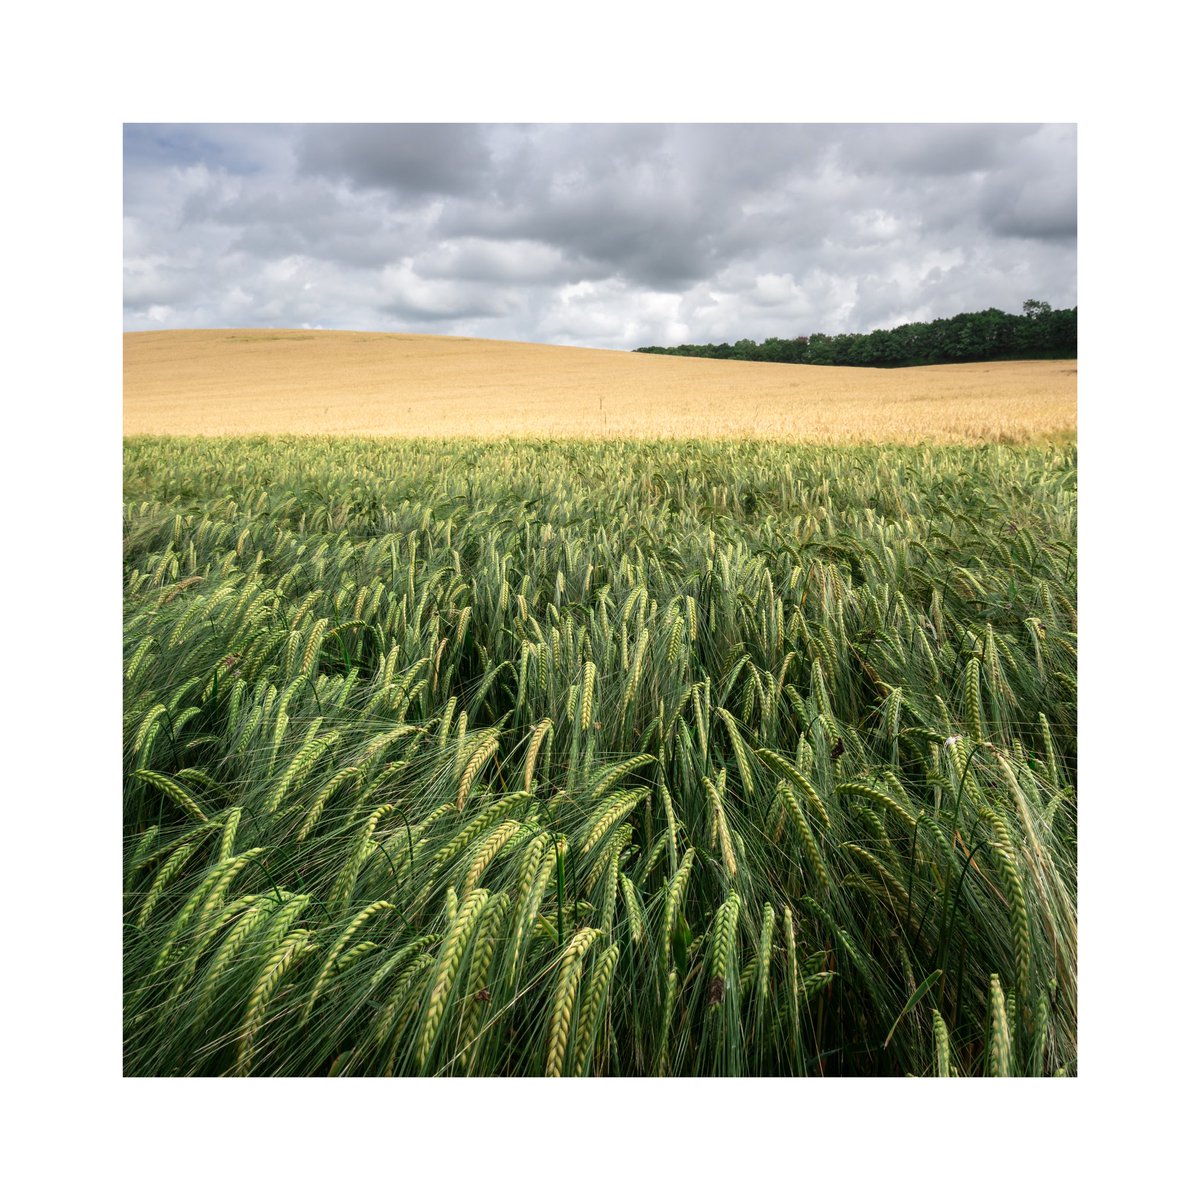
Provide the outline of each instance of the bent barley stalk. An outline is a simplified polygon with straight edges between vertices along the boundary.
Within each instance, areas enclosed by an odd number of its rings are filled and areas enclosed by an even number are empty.
[[[538,753],[543,741],[553,730],[553,722],[548,718],[543,718],[536,726],[531,737],[527,754],[524,781],[524,790],[532,794],[534,790],[533,783]]]
[[[300,1025],[305,1024],[311,1015],[323,989],[331,977],[340,954],[366,921],[379,912],[393,909],[394,905],[387,901],[381,900],[367,905],[348,923],[327,954],[300,1017]]]
[[[252,1066],[255,1048],[254,1040],[264,1022],[269,1003],[290,965],[310,949],[311,931],[302,929],[290,933],[280,947],[274,952],[252,990],[239,1040],[237,1062],[233,1073],[239,1075],[248,1075]]]
[[[547,1060],[545,1074],[552,1077],[561,1075],[568,1045],[575,1000],[583,970],[582,959],[601,931],[594,928],[583,928],[576,934],[564,953],[559,970],[550,1017]]]
[[[458,969],[479,917],[488,898],[488,891],[477,889],[465,897],[461,905],[448,904],[448,910],[455,912],[452,928],[443,943],[417,1047],[417,1062],[419,1069],[426,1066],[439,1028]]]
[[[483,767],[500,746],[499,738],[489,733],[481,739],[478,748],[474,750],[463,769],[455,800],[457,808],[461,811],[464,806],[472,784]]]
[[[720,847],[726,870],[732,879],[737,873],[737,864],[729,829],[726,821],[720,788],[705,775],[703,783],[711,803]]]
[[[462,888],[463,894],[469,894],[494,858],[520,828],[519,821],[509,820],[501,824],[485,841],[469,864]]]
[[[576,1038],[576,1054],[573,1074],[578,1077],[586,1074],[597,1044],[600,1024],[603,1018],[610,985],[620,951],[619,946],[613,943],[603,952],[589,976],[578,1019],[578,1030]]]

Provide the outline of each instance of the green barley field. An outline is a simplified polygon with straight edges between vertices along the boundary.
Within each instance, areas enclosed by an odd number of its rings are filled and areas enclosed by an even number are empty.
[[[972,1076],[1076,1073],[1076,482],[1074,445],[829,448],[754,443],[363,441],[282,437],[238,440],[129,438],[124,445],[124,1068],[127,1075]]]

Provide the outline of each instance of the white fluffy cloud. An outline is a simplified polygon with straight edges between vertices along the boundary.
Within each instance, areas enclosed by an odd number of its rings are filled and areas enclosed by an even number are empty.
[[[615,347],[861,330],[996,305],[1014,312],[1031,295],[1060,306],[1076,303],[1076,143],[1074,126],[650,126],[319,125],[315,126],[127,126],[125,141],[125,328],[274,325],[419,331]]]

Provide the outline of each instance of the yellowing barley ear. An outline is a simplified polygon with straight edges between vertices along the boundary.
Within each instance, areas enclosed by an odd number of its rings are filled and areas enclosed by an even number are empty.
[[[935,1009],[933,1013],[933,1024],[935,1055],[938,1076],[946,1078],[950,1077],[952,1073],[949,1034],[944,1019],[939,1011]]]
[[[685,852],[679,868],[666,887],[662,933],[661,952],[662,967],[665,972],[670,966],[671,941],[674,931],[675,920],[685,894],[690,874],[695,858],[695,850],[690,846]]]
[[[629,877],[622,873],[620,877],[620,884],[628,920],[631,940],[636,944],[641,942],[644,936],[645,926],[645,913],[633,881]]]
[[[839,795],[854,795],[868,800],[898,817],[910,830],[916,828],[916,818],[906,806],[886,792],[856,780],[840,784],[836,788]]]
[[[492,860],[520,828],[520,823],[512,819],[502,823],[485,841],[469,865],[463,884],[463,891],[466,895],[474,888]]]
[[[480,741],[477,747],[470,756],[463,770],[456,794],[456,806],[461,811],[465,804],[473,782],[486,763],[499,747],[499,738],[493,734],[487,734]]]
[[[586,733],[592,728],[593,702],[597,669],[594,662],[588,661],[584,665],[579,705],[580,723],[580,729]]]
[[[589,791],[593,800],[598,799],[611,789],[614,784],[628,774],[645,766],[649,766],[656,761],[653,755],[646,753],[641,753],[626,761],[615,765],[600,773],[590,787]]]
[[[682,615],[676,617],[672,624],[669,637],[667,658],[669,662],[674,663],[678,661],[681,653],[686,622]]]
[[[462,611],[459,617],[454,637],[452,648],[457,648],[463,641],[465,637],[472,610],[468,604]]]
[[[989,1073],[994,1076],[1007,1077],[1013,1074],[1012,1044],[1004,994],[1001,988],[998,976],[994,974],[990,976],[989,991]]]
[[[826,865],[815,837],[805,814],[795,796],[786,783],[780,783],[777,787],[777,793],[783,804],[784,811],[788,815],[799,836],[810,866],[820,884],[822,892],[829,892],[830,881]]]
[[[199,823],[206,823],[208,819],[190,792],[175,779],[150,770],[141,769],[133,772],[133,778],[149,784],[167,796]]]
[[[715,710],[725,724],[735,756],[746,797],[751,798],[754,794],[754,786],[748,751],[733,716],[726,709],[719,707]]]
[[[736,930],[740,907],[740,898],[737,893],[731,893],[719,909],[714,920],[712,951],[712,969],[708,1002],[710,1006],[721,1003],[725,999],[728,980],[737,976],[737,947]]]
[[[550,1017],[546,1076],[552,1077],[561,1076],[568,1046],[573,1010],[583,968],[582,958],[600,933],[598,929],[585,927],[575,934],[563,955],[558,974]]]
[[[622,699],[621,707],[622,715],[627,710],[637,692],[642,676],[644,662],[649,641],[649,629],[645,628],[639,637],[630,669],[628,681]]]
[[[367,905],[354,916],[334,942],[320,968],[315,982],[300,1017],[300,1025],[306,1024],[324,988],[331,978],[339,956],[365,922],[377,913],[393,909],[394,905],[389,902],[381,900]]]
[[[536,920],[547,887],[558,862],[560,850],[551,844],[550,835],[541,833],[531,841],[522,863],[513,920],[514,931],[506,976],[508,987],[514,986],[521,966],[523,952]]]
[[[1043,992],[1039,999],[1034,1022],[1034,1030],[1029,1058],[1031,1074],[1038,1077],[1044,1075],[1049,1023],[1049,1008],[1046,994]]]
[[[248,1075],[252,1067],[255,1050],[255,1039],[265,1020],[269,1003],[290,966],[311,949],[309,943],[312,935],[309,930],[301,929],[291,932],[270,958],[254,986],[242,1025],[238,1043],[238,1052],[234,1071],[235,1075]]]
[[[203,1022],[221,985],[226,979],[226,971],[238,961],[239,952],[254,933],[268,923],[277,911],[271,897],[260,896],[252,902],[227,934],[213,958],[202,980],[195,1002],[196,1019],[199,1024]]]
[[[660,782],[658,786],[658,791],[666,823],[667,845],[669,866],[672,874],[678,869],[677,852],[677,826],[673,800],[665,784]]]
[[[349,766],[335,773],[322,788],[313,802],[296,835],[296,840],[299,844],[305,840],[316,826],[328,801],[341,786],[351,781],[361,785],[363,777],[362,769],[356,766]]]
[[[800,1028],[799,1003],[800,997],[799,966],[792,910],[790,906],[783,909],[784,940],[787,957],[787,974],[789,1006],[792,1024],[792,1032],[794,1043],[798,1053],[799,1048]]]
[[[666,1075],[669,1063],[669,1044],[670,1026],[678,990],[677,971],[673,970],[668,974],[662,1011],[662,1019],[659,1034],[659,1045],[655,1073],[661,1077]]]
[[[578,1077],[587,1074],[596,1049],[611,982],[620,952],[618,944],[612,944],[601,954],[589,976],[582,1000],[577,1024],[575,1060],[573,1074]]]
[[[424,1070],[429,1064],[429,1058],[466,950],[489,895],[485,889],[478,889],[465,896],[454,915],[452,927],[443,942],[442,950],[437,962],[433,986],[427,1003],[418,1041],[416,1057],[418,1068]]]
[[[579,851],[579,855],[586,855],[598,845],[615,825],[624,820],[645,797],[649,792],[649,788],[639,788],[615,793],[588,830]]]
[[[231,856],[243,809],[236,806],[230,809],[225,819],[220,848],[218,855],[219,859],[225,859]]]
[[[376,828],[380,820],[394,810],[394,805],[386,804],[377,808],[368,816],[350,850],[332,891],[329,902],[331,909],[336,910],[348,904],[352,896],[355,884],[362,869],[376,849],[374,838]]]
[[[302,745],[282,773],[278,782],[263,805],[268,814],[275,812],[291,787],[303,782],[308,775],[323,752],[336,746],[342,736],[336,730],[326,734],[311,738]]]
[[[599,926],[606,935],[611,934],[614,913],[618,888],[620,857],[628,840],[632,839],[632,831],[626,825],[623,829],[629,831],[628,838],[622,839],[620,835],[617,836],[616,843],[607,860],[607,865],[602,872],[604,883],[599,912]]]
[[[329,623],[328,618],[320,618],[314,624],[303,652],[300,668],[300,675],[306,679],[310,676]]]
[[[524,781],[524,791],[531,793],[535,792],[533,784],[538,753],[544,740],[549,735],[552,741],[554,724],[548,717],[539,721],[531,736],[526,758]]]
[[[191,839],[175,849],[160,868],[153,881],[140,910],[136,923],[138,928],[144,928],[166,888],[182,868],[184,864],[198,848],[200,843],[197,839]]]
[[[972,657],[967,663],[966,696],[966,703],[970,732],[975,741],[980,742],[985,741],[980,693],[980,664],[978,658]]]
[[[770,982],[770,971],[775,918],[774,910],[770,904],[766,902],[763,909],[763,917],[756,963],[757,987],[759,1003],[765,1006]]]
[[[712,805],[718,838],[726,870],[732,879],[737,873],[737,862],[729,829],[726,821],[721,793],[721,789],[705,775],[703,783]]]
[[[177,953],[176,946],[185,929],[197,918],[197,929],[201,928],[206,917],[210,915],[210,898],[215,897],[214,903],[219,906],[223,899],[224,892],[236,874],[253,859],[263,853],[263,848],[259,847],[243,853],[234,859],[218,862],[193,889],[160,943],[160,949],[153,968],[156,972],[166,966]]]
[[[985,806],[980,813],[992,828],[994,839],[992,845],[1004,883],[1008,909],[1012,947],[1017,970],[1017,995],[1024,1000],[1030,996],[1031,949],[1031,935],[1027,904],[1016,855],[1006,823],[1000,813]]]
[[[448,700],[438,723],[438,734],[437,745],[440,751],[445,749],[453,724],[458,702],[457,696],[452,694]],[[461,747],[456,749],[455,768],[456,773],[461,767]]]
[[[830,819],[821,797],[812,784],[798,769],[777,753],[765,748],[760,748],[757,752],[759,757],[792,785],[826,828],[830,828]]]

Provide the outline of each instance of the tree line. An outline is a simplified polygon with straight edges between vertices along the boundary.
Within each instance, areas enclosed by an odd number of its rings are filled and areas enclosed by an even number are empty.
[[[822,365],[892,367],[1033,358],[1077,358],[1077,308],[1053,309],[1046,301],[1026,300],[1021,314],[1008,314],[997,308],[862,333],[829,335],[818,333],[791,339],[772,337],[758,343],[750,339],[718,344],[640,347],[634,352],[737,360]]]

